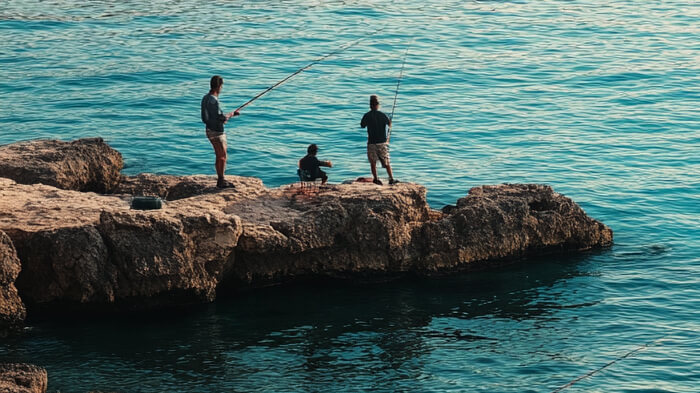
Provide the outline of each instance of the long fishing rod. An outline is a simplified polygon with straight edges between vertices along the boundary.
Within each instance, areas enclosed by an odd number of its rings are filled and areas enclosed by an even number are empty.
[[[337,50],[327,54],[313,61],[307,65],[300,68],[288,76],[274,84],[258,94],[242,105],[238,107],[235,111],[239,111],[248,105],[262,96],[288,80],[314,65],[319,63],[329,57],[341,53],[356,44],[367,37],[363,37],[353,41]],[[369,36],[372,36],[385,29],[382,28],[370,34]]]
[[[648,347],[653,345],[667,336],[669,335],[667,334],[663,336],[642,345],[633,350],[630,351],[621,356],[620,356],[600,367],[587,373],[572,380],[566,384],[552,391],[552,393],[557,393],[562,391],[570,387],[574,384],[586,378],[590,377],[599,372],[621,360],[622,360]]]
[[[390,119],[392,123],[388,131],[387,140],[391,139],[390,138],[391,132],[393,125],[393,119],[399,90],[400,82],[401,82],[404,69],[406,61],[408,51],[410,47],[409,45],[406,50],[404,56],[400,73],[397,83],[391,114]]]

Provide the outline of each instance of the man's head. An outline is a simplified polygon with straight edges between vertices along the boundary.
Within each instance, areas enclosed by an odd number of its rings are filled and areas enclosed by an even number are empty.
[[[378,109],[380,105],[378,96],[376,95],[371,95],[370,97],[369,104],[371,109]]]
[[[318,148],[316,144],[310,144],[307,149],[307,153],[310,155],[314,155],[318,152]]]
[[[220,75],[215,75],[211,77],[210,82],[210,90],[213,92],[220,92],[221,88],[223,85],[223,79]]]

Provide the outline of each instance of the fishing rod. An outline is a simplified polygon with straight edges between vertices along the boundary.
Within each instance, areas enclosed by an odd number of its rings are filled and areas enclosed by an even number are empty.
[[[390,126],[388,131],[387,140],[391,139],[390,138],[391,132],[393,125],[393,121],[394,113],[396,105],[399,88],[403,73],[406,61],[408,51],[410,47],[410,44],[409,47],[407,47],[405,52],[399,77],[398,77],[394,100],[393,103],[390,119],[392,121],[392,125]]]
[[[327,54],[313,61],[307,65],[300,68],[288,76],[269,87],[252,98],[242,105],[237,108],[234,112],[242,109],[265,94],[282,84],[288,80],[314,65],[319,63],[329,57],[341,53],[356,44],[367,37],[363,37],[353,41],[337,50]],[[381,28],[370,34],[369,36],[372,36],[385,29]]]
[[[592,376],[597,373],[614,364],[634,354],[655,344],[670,334],[666,334],[650,342],[648,342],[620,356],[600,367],[587,373],[572,380],[566,384],[552,391],[552,393],[558,393],[570,387],[577,382]]]

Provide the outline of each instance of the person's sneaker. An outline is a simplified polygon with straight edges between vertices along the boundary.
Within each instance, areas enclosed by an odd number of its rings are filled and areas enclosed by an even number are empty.
[[[399,180],[394,179],[390,179],[389,184],[391,185],[399,183]]]
[[[374,179],[373,182],[373,183],[381,186],[382,185],[384,184],[377,178],[378,179]]]

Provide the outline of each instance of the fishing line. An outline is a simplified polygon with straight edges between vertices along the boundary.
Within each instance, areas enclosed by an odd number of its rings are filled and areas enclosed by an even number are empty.
[[[295,76],[307,69],[331,56],[341,53],[351,47],[355,45],[368,37],[363,37],[353,41],[337,50],[327,54],[313,61],[307,65],[298,69],[298,70],[261,92],[242,105],[238,107],[235,111],[239,111],[268,92]],[[372,36],[383,30],[385,28],[381,28],[368,35]]]
[[[391,139],[390,138],[391,132],[393,125],[393,119],[396,105],[397,101],[398,91],[399,93],[400,82],[401,82],[404,69],[409,48],[410,48],[410,43],[409,45],[406,49],[403,60],[402,65],[398,79],[392,108],[390,119],[392,123],[388,131],[387,140]]]
[[[627,358],[633,354],[642,350],[654,344],[667,336],[668,335],[664,335],[651,342],[649,342],[613,360],[602,366],[583,375],[552,391],[552,393],[557,393],[572,386],[574,384],[586,378],[590,377],[599,372],[623,359]]]

